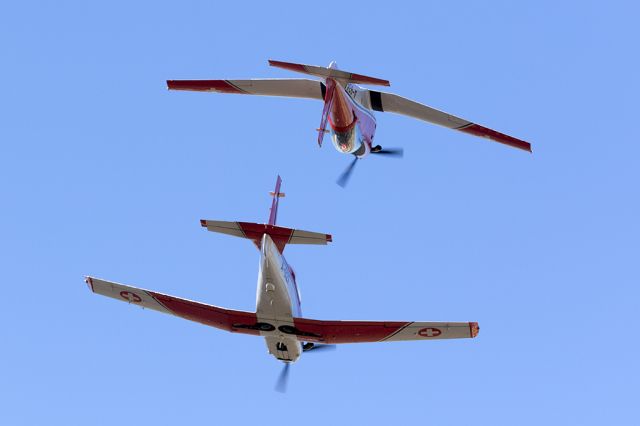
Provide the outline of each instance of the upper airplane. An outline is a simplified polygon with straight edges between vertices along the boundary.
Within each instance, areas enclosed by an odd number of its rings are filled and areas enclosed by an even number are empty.
[[[318,99],[325,101],[319,128],[318,143],[320,147],[325,133],[330,133],[333,144],[340,153],[354,155],[354,159],[337,182],[344,187],[357,161],[369,153],[402,156],[402,149],[395,148],[385,149],[373,143],[376,126],[376,121],[372,111],[382,111],[398,113],[452,129],[478,136],[531,152],[531,145],[527,142],[394,94],[362,88],[359,84],[390,86],[389,81],[339,70],[335,62],[325,67],[269,60],[269,65],[323,78],[325,82],[308,79],[260,79],[238,80],[167,80],[169,90],[178,90],[260,95]]]
[[[286,244],[306,244],[325,245],[333,240],[331,235],[276,226],[279,199],[286,194],[280,192],[281,180],[278,175],[273,197],[268,224],[201,220],[201,225],[211,231],[251,240],[260,251],[260,260],[257,285],[256,313],[227,309],[91,277],[85,279],[90,289],[95,293],[228,331],[264,337],[269,353],[286,363],[277,390],[284,390],[289,364],[297,360],[302,352],[327,348],[334,344],[366,342],[384,342],[410,340],[426,340],[476,337],[480,329],[477,322],[338,321],[330,321],[307,319],[302,316],[300,295],[294,271],[284,258],[283,253]]]

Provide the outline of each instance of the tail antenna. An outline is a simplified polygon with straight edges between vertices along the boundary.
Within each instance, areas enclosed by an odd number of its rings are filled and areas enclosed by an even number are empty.
[[[276,225],[279,199],[282,197],[285,197],[285,193],[280,192],[280,189],[282,181],[281,177],[278,174],[276,184],[274,191],[271,191],[270,194],[273,198],[272,203],[270,210],[269,222],[267,223],[270,225]]]

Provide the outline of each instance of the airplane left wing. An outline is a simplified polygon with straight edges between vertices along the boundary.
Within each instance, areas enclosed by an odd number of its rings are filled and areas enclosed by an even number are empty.
[[[371,321],[326,321],[301,318],[294,318],[295,333],[298,340],[328,344],[414,340],[452,339],[459,338],[475,338],[480,330],[477,322],[393,322]]]
[[[91,277],[86,277],[85,281],[91,290],[95,293],[142,307],[169,314],[231,332],[237,332],[246,334],[259,335],[256,314],[251,312],[231,310],[175,297],[156,292],[128,286]]]
[[[168,80],[167,85],[169,90],[195,91],[208,92],[260,95],[305,98],[323,100],[326,89],[324,83],[316,80],[306,79],[250,79],[248,80]]]

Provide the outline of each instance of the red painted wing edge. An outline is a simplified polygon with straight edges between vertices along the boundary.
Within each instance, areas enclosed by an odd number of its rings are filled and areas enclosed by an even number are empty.
[[[169,90],[203,91],[213,91],[225,93],[234,93],[239,94],[246,93],[226,80],[167,80],[167,86]]]
[[[294,318],[294,325],[300,331],[299,340],[318,341],[325,343],[347,343],[370,342],[377,342],[386,338],[395,333],[411,322],[386,322],[382,323],[378,322],[356,321],[331,321],[313,320],[301,318]],[[321,336],[314,339],[312,336]]]
[[[388,80],[380,79],[363,75],[352,73],[351,76],[352,79],[364,84],[369,84],[385,86],[390,86],[390,82]]]
[[[223,329],[229,331],[255,335],[259,335],[259,331],[253,328],[257,321],[257,317],[255,313],[230,310],[200,303],[179,298],[150,291],[147,291],[154,299],[172,313],[177,316],[217,328]]]
[[[304,65],[303,64],[299,64],[293,63],[274,60],[268,60],[270,66],[272,66],[291,70],[304,73],[308,73]]]
[[[497,142],[530,152],[532,152],[531,144],[527,142],[502,133],[485,127],[474,123],[471,123],[457,129],[457,130],[477,136],[487,138]]]

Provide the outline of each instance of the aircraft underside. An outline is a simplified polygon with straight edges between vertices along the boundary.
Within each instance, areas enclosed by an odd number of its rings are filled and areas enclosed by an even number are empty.
[[[269,235],[265,234],[262,239],[260,267],[257,286],[256,316],[259,323],[272,325],[272,330],[259,332],[264,336],[270,354],[283,361],[297,361],[302,351],[301,343],[296,338],[291,336],[291,332],[294,328],[294,314],[297,318],[302,316],[297,292],[286,261]]]

